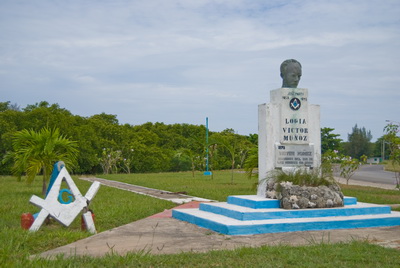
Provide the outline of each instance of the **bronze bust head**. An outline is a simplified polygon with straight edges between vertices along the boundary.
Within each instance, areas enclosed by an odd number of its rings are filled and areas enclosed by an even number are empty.
[[[294,59],[288,59],[283,62],[280,67],[280,75],[283,79],[282,88],[297,88],[299,82],[302,74],[302,68],[301,63]]]

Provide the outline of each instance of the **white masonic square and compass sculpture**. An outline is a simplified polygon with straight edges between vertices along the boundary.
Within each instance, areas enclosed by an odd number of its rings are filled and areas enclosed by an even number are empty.
[[[96,231],[91,211],[88,211],[88,206],[90,202],[96,194],[100,186],[100,182],[94,182],[84,196],[82,195],[65,167],[63,167],[60,171],[45,199],[40,198],[40,197],[33,195],[30,200],[31,203],[41,208],[41,210],[29,230],[32,231],[37,231],[45,221],[48,216],[50,216],[65,226],[69,226],[79,214],[79,213],[83,211],[83,217],[87,230],[92,233],[96,233]],[[60,191],[61,185],[64,180],[71,191],[66,190],[74,197],[69,198],[71,202],[59,202],[59,195],[66,191],[64,189]]]

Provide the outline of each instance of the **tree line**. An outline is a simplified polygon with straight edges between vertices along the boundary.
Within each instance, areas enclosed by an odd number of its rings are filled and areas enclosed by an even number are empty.
[[[167,125],[159,122],[155,123],[148,122],[141,125],[119,124],[116,115],[102,113],[87,117],[76,115],[58,105],[43,101],[33,105],[29,105],[22,109],[7,102],[0,102],[0,158],[1,162],[0,173],[4,175],[12,173],[13,159],[5,157],[13,150],[13,138],[16,132],[23,130],[29,130],[38,132],[45,128],[59,131],[63,136],[77,143],[78,151],[73,171],[78,174],[159,172],[172,171],[205,170],[206,144],[206,129],[204,125],[179,124]],[[257,134],[241,135],[235,133],[233,129],[227,129],[220,132],[209,132],[209,169],[213,170],[243,168],[247,163],[247,168],[253,169],[257,164]],[[334,151],[338,151],[353,158],[359,159],[363,156],[374,157],[381,155],[383,137],[379,138],[375,144],[371,142],[372,136],[370,131],[355,125],[348,137],[348,141],[343,143],[338,134],[333,134],[334,128],[321,128],[321,143],[322,154]],[[385,155],[389,156],[388,145],[385,149]]]
[[[356,123],[348,135],[346,143],[341,139],[340,139],[338,134],[331,133],[335,130],[332,128],[321,128],[321,144],[322,154],[323,154],[329,151],[338,151],[342,154],[360,160],[363,156],[368,157],[379,157],[384,156],[385,160],[389,159],[390,154],[390,150],[389,146],[383,146],[384,143],[387,144],[387,141],[385,141],[385,134],[377,139],[376,142],[371,142],[373,137],[370,130],[368,130],[364,127],[359,127]]]
[[[45,128],[59,131],[63,136],[77,143],[78,151],[73,171],[78,174],[151,172],[205,170],[206,144],[206,127],[202,125],[178,124],[167,125],[163,123],[145,123],[141,125],[119,124],[116,115],[102,113],[87,117],[76,115],[58,105],[43,101],[33,105],[29,105],[22,109],[7,102],[0,103],[0,159],[2,163],[0,169],[0,175],[12,174],[13,159],[5,157],[13,150],[13,140],[16,132],[24,130],[39,132]],[[238,168],[242,167],[250,149],[256,147],[258,135],[254,134],[248,136],[236,134],[232,128],[219,132],[209,132],[209,166],[211,170]]]

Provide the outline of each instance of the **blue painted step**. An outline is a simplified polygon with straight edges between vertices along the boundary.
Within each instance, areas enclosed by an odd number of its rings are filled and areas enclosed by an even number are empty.
[[[253,220],[275,219],[296,218],[328,217],[333,216],[348,216],[363,215],[386,214],[391,212],[390,206],[386,206],[362,203],[343,207],[322,209],[298,209],[294,210],[274,209],[256,209],[240,206],[232,205],[225,202],[223,203],[201,203],[199,209],[202,211],[213,213],[244,221]]]
[[[365,203],[357,203],[356,198],[349,197],[345,197],[345,206],[341,208],[286,210],[280,209],[278,200],[262,198],[254,195],[249,196],[232,196],[228,197],[228,203],[204,203],[200,205],[200,209],[176,209],[172,211],[172,216],[177,219],[189,222],[197,225],[223,234],[234,235],[239,235],[269,233],[302,231],[359,228],[393,226],[400,225],[400,212],[391,212],[389,206],[369,204]]]
[[[254,195],[242,195],[238,196],[229,196],[228,199],[228,204],[230,204],[247,207],[256,209],[271,208],[280,208],[280,201],[276,199],[270,199],[261,197]],[[353,205],[357,204],[357,199],[353,197],[344,197],[344,205]]]
[[[224,216],[194,209],[178,209],[173,211],[173,217],[223,234],[230,235],[245,235],[269,233],[324,230],[362,228],[395,226],[400,225],[400,212],[392,212],[389,214],[352,216],[332,217],[310,218],[286,219],[263,220],[245,221],[241,221]]]

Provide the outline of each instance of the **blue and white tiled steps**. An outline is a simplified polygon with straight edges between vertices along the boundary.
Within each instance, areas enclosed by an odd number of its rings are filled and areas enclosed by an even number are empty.
[[[218,203],[201,203],[199,209],[179,209],[173,210],[173,217],[209,229],[225,234],[236,235],[302,231],[319,230],[360,228],[373,227],[393,226],[400,225],[400,212],[391,212],[390,206],[363,203],[357,202],[356,198],[350,197],[345,197],[345,206],[340,208],[314,209],[306,209],[288,210],[280,209],[278,200],[262,198],[254,195],[248,196],[232,196],[228,197],[228,202]]]

